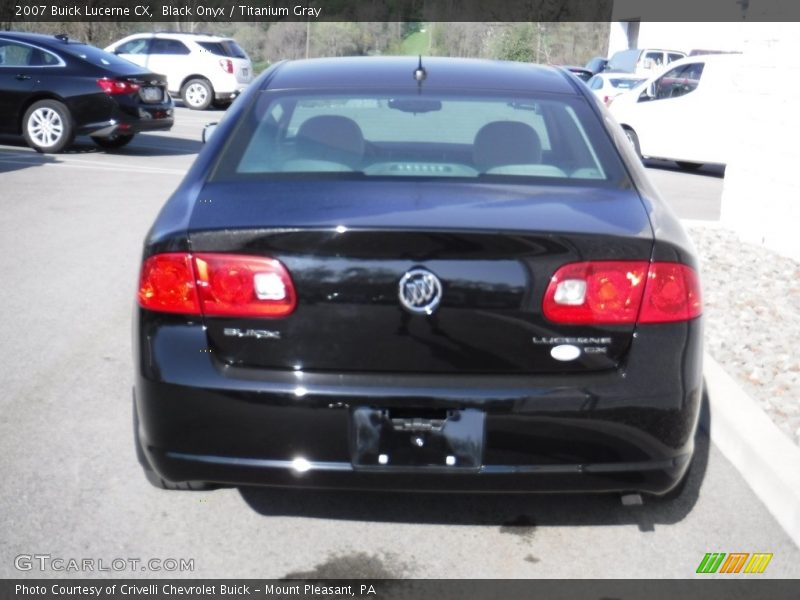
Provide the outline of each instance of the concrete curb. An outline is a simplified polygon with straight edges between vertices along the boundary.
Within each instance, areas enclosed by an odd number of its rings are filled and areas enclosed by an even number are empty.
[[[743,476],[746,481],[798,547],[800,547],[800,448],[789,439],[711,356],[704,354],[704,372],[709,399],[711,418],[710,436],[712,441]]]

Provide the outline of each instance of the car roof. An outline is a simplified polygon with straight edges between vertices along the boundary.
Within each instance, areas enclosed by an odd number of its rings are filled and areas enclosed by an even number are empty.
[[[194,41],[203,42],[209,42],[232,41],[232,38],[208,33],[197,33],[175,32],[156,32],[150,35],[159,38],[181,38]]]
[[[646,47],[642,48],[634,48],[622,50],[614,53],[615,54],[635,53],[648,52],[654,51],[655,52],[664,52],[680,54],[686,54],[685,52],[678,50],[664,48],[654,47]]]
[[[48,35],[23,32],[0,31],[0,37],[4,37],[46,47],[48,49],[58,49],[58,47],[62,47],[66,44],[85,45],[89,44],[80,40],[67,38],[66,41],[53,35]]]
[[[282,62],[276,65],[265,86],[271,89],[293,89],[367,87],[403,87],[419,85],[431,89],[464,88],[544,92],[575,95],[579,93],[568,75],[559,68],[518,62],[457,58],[425,57],[421,59],[427,77],[418,85],[413,76],[419,62],[418,57],[382,57],[344,57],[311,59]]]
[[[742,54],[738,53],[714,53],[712,54],[704,54],[685,57],[679,60],[669,63],[670,65],[679,64],[685,64],[697,62],[718,63],[730,63],[735,62],[741,59]]]
[[[121,41],[142,38],[180,39],[188,41],[207,42],[213,42],[234,41],[233,38],[225,36],[219,36],[215,34],[205,33],[193,33],[169,31],[161,31],[159,32],[139,32],[131,34],[117,41],[113,45]]]

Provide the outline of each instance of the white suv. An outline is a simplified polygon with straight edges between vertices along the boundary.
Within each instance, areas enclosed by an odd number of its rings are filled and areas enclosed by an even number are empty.
[[[240,94],[253,79],[252,63],[246,53],[233,39],[204,34],[178,33],[131,34],[104,49],[152,71],[166,75],[170,94],[181,98],[187,107],[197,110],[207,109],[210,104],[227,105]]]

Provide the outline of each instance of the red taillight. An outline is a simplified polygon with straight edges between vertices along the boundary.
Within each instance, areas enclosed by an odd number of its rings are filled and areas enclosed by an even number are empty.
[[[637,261],[594,261],[568,264],[558,269],[551,279],[543,299],[543,313],[548,320],[559,323],[574,324],[624,324],[668,322],[686,320],[696,317],[702,313],[699,283],[696,273],[688,266],[676,263]]]
[[[688,320],[699,316],[702,312],[702,304],[701,293],[698,275],[694,270],[684,264],[659,262],[651,264],[643,300],[639,322],[644,323],[655,323]]]
[[[110,95],[114,95],[134,93],[139,91],[140,87],[138,84],[123,80],[116,80],[107,78],[97,79],[98,86],[106,93]]]
[[[633,323],[636,319],[641,301],[648,266],[647,262],[604,261],[573,263],[559,268],[553,276],[545,294],[543,309],[545,317],[554,322],[579,324],[588,323]]]
[[[140,306],[153,311],[199,315],[200,308],[190,255],[182,253],[166,253],[152,256],[146,259],[141,270],[138,298]]]
[[[198,287],[203,311],[206,315],[252,317],[283,317],[293,312],[296,305],[296,298],[294,286],[288,272],[279,261],[270,258],[216,254],[196,254],[194,258],[198,280]]]
[[[221,68],[227,73],[231,74],[234,72],[232,60],[228,59],[220,59],[219,62]]]
[[[194,254],[161,254],[148,258],[143,265],[139,296],[140,305],[150,310],[214,316],[257,317],[277,318],[287,316],[296,308],[296,296],[293,283],[288,272],[279,261],[261,257],[206,253]]]

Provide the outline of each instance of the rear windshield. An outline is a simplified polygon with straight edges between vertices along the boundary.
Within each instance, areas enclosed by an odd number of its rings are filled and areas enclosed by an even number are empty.
[[[202,48],[215,55],[220,56],[238,58],[247,58],[246,52],[233,40],[225,40],[220,42],[197,42]]]
[[[213,180],[279,179],[287,177],[344,176],[406,178],[498,178],[507,179],[540,178],[592,182],[619,181],[625,172],[603,126],[582,98],[576,96],[514,97],[449,91],[440,93],[324,93],[262,92],[228,140],[212,176]]]

